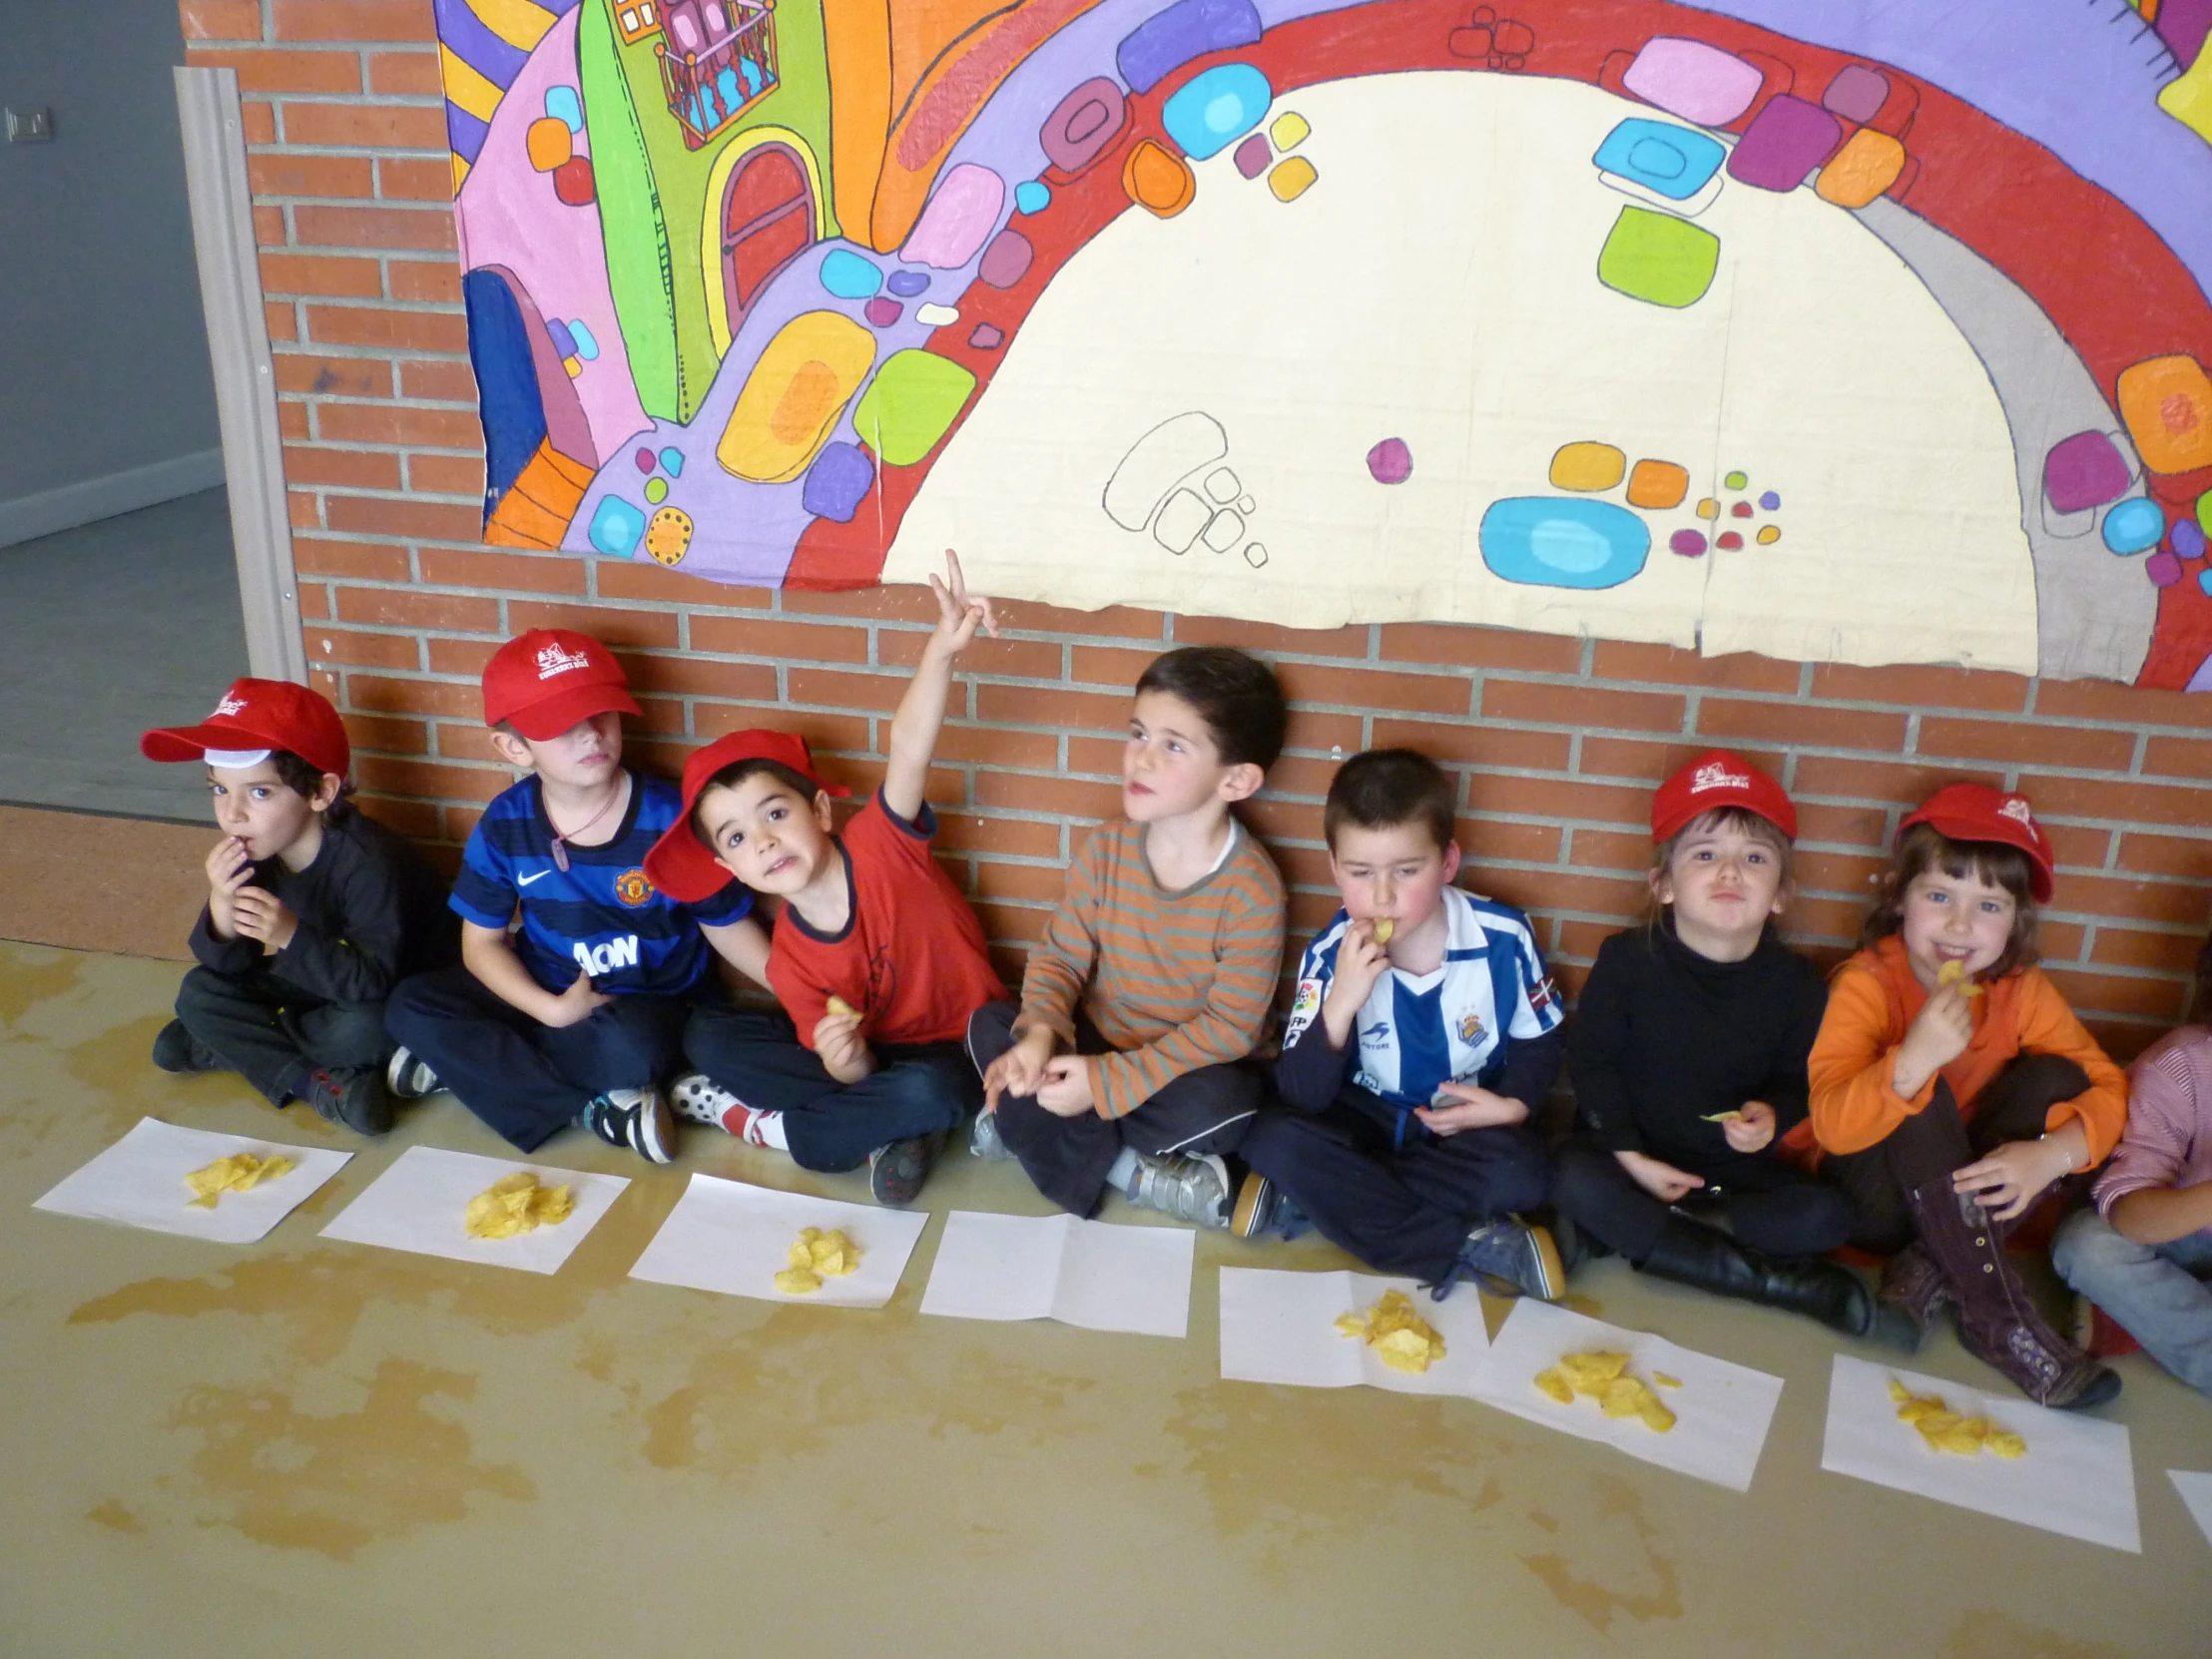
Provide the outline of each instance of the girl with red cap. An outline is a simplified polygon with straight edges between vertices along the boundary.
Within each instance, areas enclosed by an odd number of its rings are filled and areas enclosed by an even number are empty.
[[[1795,808],[1772,777],[1731,752],[1700,755],[1661,787],[1653,802],[1652,920],[1602,944],[1567,1036],[1582,1132],[1559,1152],[1551,1199],[1576,1251],[1593,1243],[1626,1256],[1641,1272],[1737,1299],[1802,1313],[1848,1335],[1867,1335],[1877,1327],[1878,1304],[1858,1275],[1823,1258],[1852,1235],[1855,1219],[1850,1200],[1789,1155],[1808,1147],[1806,1065],[1826,998],[1817,968],[1782,944],[1773,923],[1788,899]],[[1687,1212],[1695,1209],[1726,1213],[1726,1233]]]
[[[1974,783],[1946,786],[1903,822],[1890,869],[1862,935],[1862,949],[1838,970],[1810,1065],[1812,1123],[1831,1173],[1851,1193],[1863,1219],[1858,1243],[1891,1256],[1879,1295],[1925,1332],[1945,1304],[1955,1304],[1963,1344],[2046,1406],[2100,1405],[2119,1391],[2119,1379],[2059,1337],[2038,1312],[2005,1256],[2004,1235],[2048,1188],[2105,1160],[2126,1120],[2127,1083],[2034,962],[2038,907],[2053,895],[2052,846],[2023,798]]]

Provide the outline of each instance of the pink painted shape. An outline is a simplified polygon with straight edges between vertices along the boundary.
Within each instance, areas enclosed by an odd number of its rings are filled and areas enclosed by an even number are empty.
[[[997,173],[972,163],[954,167],[931,198],[898,257],[907,262],[950,272],[969,264],[990,234],[1004,205],[1005,187]]]
[[[1724,126],[1744,114],[1764,83],[1763,73],[1742,58],[1701,41],[1657,36],[1645,44],[1623,77],[1623,86],[1637,97],[1684,120],[1705,126]]]

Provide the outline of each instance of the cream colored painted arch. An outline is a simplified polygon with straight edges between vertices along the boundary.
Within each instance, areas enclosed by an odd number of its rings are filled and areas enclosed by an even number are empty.
[[[815,237],[819,241],[829,236],[830,220],[819,163],[807,141],[789,128],[766,125],[745,130],[724,147],[711,167],[705,194],[700,246],[711,335],[718,358],[727,355],[733,341],[721,267],[721,199],[738,161],[754,149],[771,142],[786,144],[798,154],[806,170],[816,209]]]

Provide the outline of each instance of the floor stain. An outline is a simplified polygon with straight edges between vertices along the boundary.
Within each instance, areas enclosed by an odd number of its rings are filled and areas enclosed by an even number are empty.
[[[1603,1304],[1599,1299],[1580,1292],[1569,1292],[1557,1299],[1557,1305],[1589,1318],[1598,1319],[1603,1317]]]
[[[1576,1557],[1550,1552],[1519,1557],[1559,1602],[1601,1634],[1609,1634],[1615,1617],[1621,1614],[1639,1622],[1682,1618],[1684,1611],[1678,1570],[1672,1558],[1661,1554],[1656,1546],[1662,1532],[1645,1515],[1641,1494],[1624,1480],[1602,1476],[1589,1483],[1590,1514],[1554,1518],[1546,1511],[1529,1511],[1532,1522],[1541,1517],[1572,1543]]]
[[[87,1512],[87,1519],[117,1532],[129,1534],[144,1534],[147,1530],[145,1523],[129,1508],[119,1500],[111,1498],[103,1501]]]
[[[1998,1609],[1976,1609],[1962,1613],[1942,1651],[1946,1659],[2126,1659],[2122,1649],[2109,1643],[2084,1641],[2025,1626]]]
[[[538,1487],[518,1465],[477,1463],[465,1427],[426,1408],[432,1398],[472,1399],[475,1377],[388,1359],[376,1369],[360,1410],[320,1416],[297,1411],[288,1393],[270,1386],[201,1386],[188,1391],[171,1422],[205,1436],[190,1465],[202,1494],[225,1507],[224,1522],[256,1542],[348,1560],[372,1542],[467,1517],[471,1497],[481,1494],[534,1502]]]
[[[59,954],[45,960],[30,960],[11,948],[5,961],[0,963],[0,1025],[13,1027],[38,1005],[77,987],[85,958],[76,952]]]

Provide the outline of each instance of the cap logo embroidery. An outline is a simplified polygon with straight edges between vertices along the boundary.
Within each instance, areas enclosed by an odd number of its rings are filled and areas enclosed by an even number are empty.
[[[565,672],[590,668],[590,659],[586,653],[570,653],[557,644],[549,644],[538,651],[536,658],[538,677],[542,682]]]
[[[2013,820],[2032,830],[2034,827],[2030,809],[2026,801],[2017,797],[2008,797],[1998,810],[1999,815]]]
[[[1749,775],[1730,772],[1724,764],[1715,762],[1698,767],[1692,778],[1691,793],[1696,794],[1718,789],[1748,789],[1752,785]]]
[[[210,718],[232,717],[244,712],[248,705],[246,701],[226,694]]]

